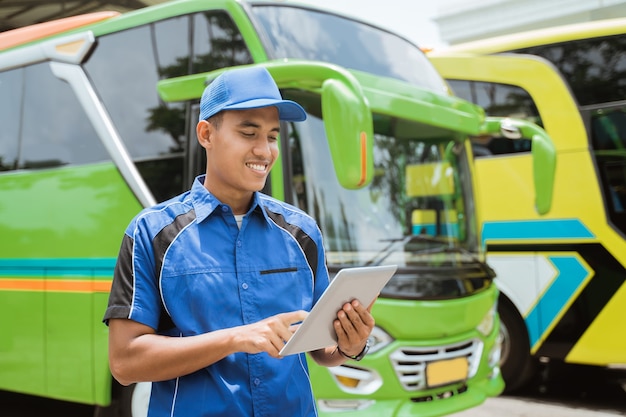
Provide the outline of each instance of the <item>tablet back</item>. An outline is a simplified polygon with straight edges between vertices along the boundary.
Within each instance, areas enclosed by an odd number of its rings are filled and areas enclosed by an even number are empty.
[[[345,268],[339,271],[306,318],[280,352],[281,356],[310,351],[337,344],[337,337],[332,323],[337,317],[337,313],[342,307],[346,303],[356,299],[364,306],[368,306],[375,300],[382,289],[397,270],[397,265],[384,265],[380,266]]]

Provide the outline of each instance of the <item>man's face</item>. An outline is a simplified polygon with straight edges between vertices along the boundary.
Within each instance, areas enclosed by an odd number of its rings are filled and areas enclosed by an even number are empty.
[[[267,176],[279,153],[277,138],[279,133],[279,119],[277,107],[272,106],[256,109],[223,111],[222,120],[217,128],[208,122],[208,140],[200,138],[202,134],[199,130],[200,144],[207,149],[207,178],[205,184],[210,191],[224,202],[228,202],[232,198],[240,198],[254,191],[260,190],[264,187]]]

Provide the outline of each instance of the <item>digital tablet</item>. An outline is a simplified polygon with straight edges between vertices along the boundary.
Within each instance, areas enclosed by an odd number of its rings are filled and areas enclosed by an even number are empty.
[[[397,265],[384,265],[382,266],[346,268],[340,270],[332,280],[326,290],[290,339],[280,351],[280,356],[285,356],[298,353],[311,351],[333,345],[337,343],[337,337],[332,323],[337,317],[337,313],[342,307],[346,303],[356,299],[363,305],[367,307],[375,300],[382,289],[397,270]]]

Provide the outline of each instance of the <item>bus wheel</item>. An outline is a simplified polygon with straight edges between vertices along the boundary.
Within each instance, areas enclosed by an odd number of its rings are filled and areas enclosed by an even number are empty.
[[[151,390],[151,383],[145,382],[134,384],[127,386],[123,386],[114,381],[113,384],[113,398],[110,406],[106,407],[96,407],[94,417],[146,417],[148,412],[148,407]]]
[[[504,297],[500,297],[498,304],[498,311],[500,318],[501,358],[500,366],[505,384],[505,392],[510,393],[523,387],[534,375],[536,371],[536,364],[530,354],[530,348],[528,334],[525,324],[523,320],[511,302]]]

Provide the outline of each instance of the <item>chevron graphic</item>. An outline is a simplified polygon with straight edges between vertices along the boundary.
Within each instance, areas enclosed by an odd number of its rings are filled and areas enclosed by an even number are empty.
[[[551,255],[546,258],[553,264],[557,272],[552,282],[547,288],[525,319],[529,333],[531,350],[535,351],[559,320],[585,286],[594,273],[577,255]],[[532,323],[539,323],[538,327]]]

